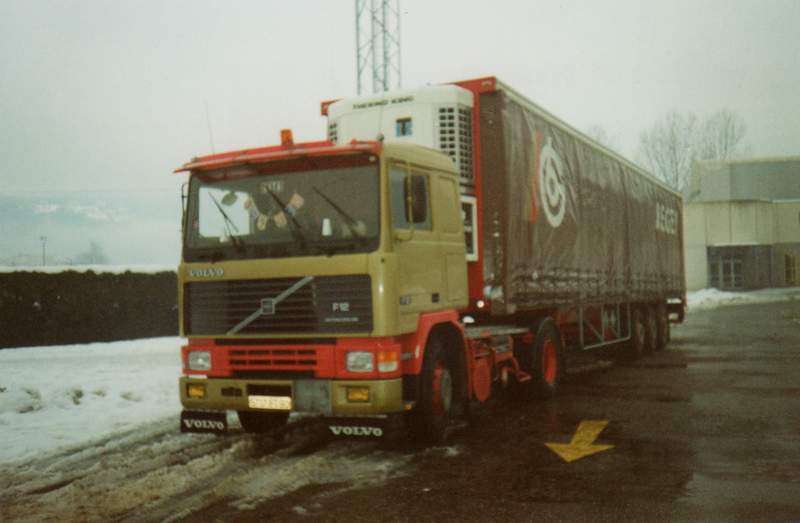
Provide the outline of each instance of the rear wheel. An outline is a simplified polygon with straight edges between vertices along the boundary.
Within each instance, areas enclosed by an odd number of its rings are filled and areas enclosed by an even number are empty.
[[[535,397],[546,399],[553,397],[557,392],[564,373],[564,361],[563,346],[559,331],[552,319],[547,318],[538,324],[535,330],[535,340],[528,357],[523,357],[520,361],[523,370],[531,374],[532,378],[528,388]]]
[[[289,416],[289,412],[265,412],[243,411],[236,411],[242,428],[247,432],[256,433],[263,433],[271,431],[286,424]]]
[[[646,342],[645,327],[642,311],[639,307],[631,308],[630,319],[630,327],[631,331],[628,346],[627,356],[633,360],[640,358],[644,354]]]
[[[651,353],[658,349],[658,341],[656,308],[652,306],[643,307],[645,328],[645,352]]]
[[[670,334],[670,327],[668,315],[665,305],[662,303],[655,307],[656,314],[657,330],[657,339],[656,350],[663,350],[668,343]]]
[[[411,414],[410,424],[413,435],[417,442],[424,445],[431,445],[439,443],[444,439],[448,426],[452,420],[457,400],[458,392],[455,386],[456,378],[455,374],[456,370],[453,360],[448,354],[441,339],[433,336],[428,343],[425,352],[420,380],[419,398],[415,407]]]

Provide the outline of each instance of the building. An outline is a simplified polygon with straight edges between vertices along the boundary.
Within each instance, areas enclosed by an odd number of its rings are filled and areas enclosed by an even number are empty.
[[[684,211],[684,232],[687,286],[690,290],[708,287],[723,289],[751,289],[800,285],[800,157],[786,157],[729,161],[707,161],[695,162],[686,196]]]

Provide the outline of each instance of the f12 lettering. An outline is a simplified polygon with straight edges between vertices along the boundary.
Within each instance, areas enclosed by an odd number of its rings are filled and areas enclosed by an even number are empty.
[[[677,226],[678,214],[676,210],[660,203],[656,203],[656,229],[665,233],[673,235],[677,235]]]

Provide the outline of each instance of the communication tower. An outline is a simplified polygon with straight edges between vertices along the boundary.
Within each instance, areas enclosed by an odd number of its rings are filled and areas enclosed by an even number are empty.
[[[356,28],[356,41],[357,91],[360,96],[370,89],[373,94],[401,87],[400,23],[399,0],[355,0]]]

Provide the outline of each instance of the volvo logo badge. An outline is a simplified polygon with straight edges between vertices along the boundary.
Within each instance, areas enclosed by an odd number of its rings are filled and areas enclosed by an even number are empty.
[[[276,300],[273,298],[266,298],[261,300],[261,315],[275,315],[275,310]]]

